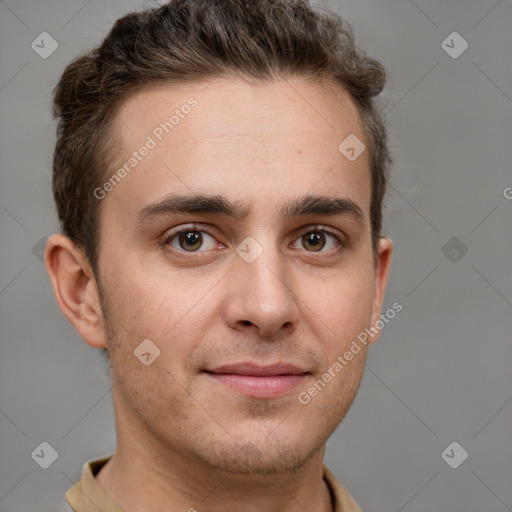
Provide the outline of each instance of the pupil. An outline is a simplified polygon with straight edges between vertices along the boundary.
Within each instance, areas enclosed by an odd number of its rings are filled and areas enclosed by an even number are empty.
[[[202,235],[196,231],[191,231],[187,232],[180,233],[180,244],[184,250],[190,250],[199,248],[195,246],[200,246],[202,241]],[[184,247],[183,245],[182,241],[184,243]]]

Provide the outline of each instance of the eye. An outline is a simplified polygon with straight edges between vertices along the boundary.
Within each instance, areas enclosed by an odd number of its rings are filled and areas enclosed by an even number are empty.
[[[209,234],[204,230],[189,226],[181,228],[168,236],[164,241],[164,245],[169,247],[176,251],[183,252],[199,252],[198,250],[202,247],[206,250],[210,250],[216,248],[218,244],[214,237]],[[210,242],[206,248],[203,247],[206,241],[210,240]]]
[[[299,241],[308,252],[330,252],[330,250],[342,248],[343,244],[341,238],[337,235],[324,228],[325,229],[316,229],[310,230],[299,237],[294,243]],[[328,250],[322,251],[326,246]]]

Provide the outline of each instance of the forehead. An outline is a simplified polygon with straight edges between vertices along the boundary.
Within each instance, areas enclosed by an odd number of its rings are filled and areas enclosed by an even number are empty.
[[[350,195],[367,211],[370,202],[371,180],[368,151],[364,151],[354,162],[340,152],[339,145],[348,137],[355,137],[367,146],[359,114],[349,95],[340,87],[331,82],[315,83],[296,79],[250,84],[240,79],[217,79],[207,82],[196,82],[170,86],[165,85],[144,89],[131,96],[118,110],[113,126],[119,156],[111,173],[124,166],[129,172],[109,195],[108,202],[134,210],[173,192],[186,193],[210,193],[237,199],[257,196],[275,202],[283,195],[297,196],[306,192]]]
[[[140,132],[150,134],[162,124],[170,122],[172,129],[166,135],[172,134],[175,143],[185,143],[193,131],[198,136],[212,132],[218,136],[235,134],[241,130],[248,136],[258,135],[272,142],[283,143],[275,138],[275,129],[285,129],[283,135],[315,135],[315,142],[321,142],[334,135],[340,136],[347,128],[364,136],[360,117],[350,95],[331,80],[315,81],[292,79],[262,82],[258,84],[249,83],[239,78],[231,78],[171,85],[153,85],[138,91],[128,97],[120,107],[116,116],[118,122],[116,131],[124,148],[132,148],[138,144]],[[305,143],[302,137],[296,143]]]

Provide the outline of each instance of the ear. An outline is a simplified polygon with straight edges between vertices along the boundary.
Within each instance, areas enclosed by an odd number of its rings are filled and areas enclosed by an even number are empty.
[[[45,266],[51,280],[57,302],[63,314],[79,333],[86,343],[95,348],[106,348],[106,340],[104,328],[103,314],[100,305],[98,287],[90,265],[82,252],[68,237],[61,234],[55,234],[48,239],[45,256]]]
[[[374,327],[376,323],[380,318],[381,311],[389,275],[393,245],[392,241],[388,238],[380,238],[378,242],[378,252],[375,271],[375,277],[374,294],[372,314],[371,327]],[[376,334],[371,334],[368,340],[368,344],[371,344],[378,340],[380,336],[380,328]]]

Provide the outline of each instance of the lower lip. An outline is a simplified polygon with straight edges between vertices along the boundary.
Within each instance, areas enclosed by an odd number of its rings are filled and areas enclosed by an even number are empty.
[[[222,384],[234,390],[250,397],[259,398],[274,398],[283,395],[292,390],[304,381],[307,374],[293,374],[269,376],[261,376],[230,374],[217,374],[207,373],[207,375]]]

